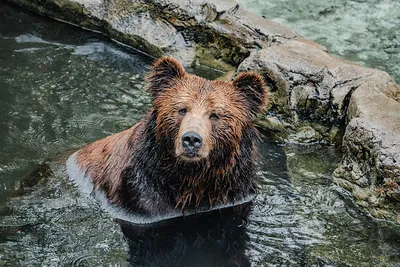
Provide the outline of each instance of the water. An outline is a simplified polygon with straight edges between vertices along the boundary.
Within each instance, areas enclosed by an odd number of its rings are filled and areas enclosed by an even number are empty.
[[[303,0],[299,1],[283,0],[238,0],[239,3],[257,14],[284,25],[299,32],[304,37],[326,46],[330,52],[348,60],[370,67],[381,69],[389,73],[393,79],[400,83],[400,1],[394,0],[333,0],[329,1],[317,0]]]
[[[97,35],[86,32],[12,8],[0,3],[0,251],[0,266],[128,266],[215,266],[400,266],[400,227],[390,223],[373,219],[355,205],[352,197],[332,183],[331,175],[341,157],[334,147],[316,146],[285,146],[272,142],[265,136],[260,148],[261,155],[259,167],[262,180],[261,191],[252,206],[244,206],[191,217],[181,218],[157,224],[139,226],[118,221],[102,210],[93,198],[84,196],[66,179],[63,164],[68,154],[91,141],[121,130],[137,122],[149,107],[149,97],[143,89],[143,78],[152,59],[118,46]],[[218,75],[203,70],[205,76]]]

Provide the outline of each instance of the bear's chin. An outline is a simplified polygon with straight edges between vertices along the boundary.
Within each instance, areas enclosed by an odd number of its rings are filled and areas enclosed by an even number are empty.
[[[184,162],[191,163],[196,163],[201,161],[205,159],[205,158],[198,155],[186,154],[182,154],[178,156],[179,159]]]

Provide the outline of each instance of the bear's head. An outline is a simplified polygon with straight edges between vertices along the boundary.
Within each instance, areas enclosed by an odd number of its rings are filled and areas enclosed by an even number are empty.
[[[147,79],[149,83],[148,89],[152,96],[153,107],[156,115],[156,137],[166,145],[166,149],[173,151],[177,159],[186,162],[197,162],[207,159],[214,159],[231,156],[238,151],[240,142],[244,134],[253,129],[253,120],[255,115],[263,110],[267,100],[267,90],[260,75],[253,73],[242,73],[232,82],[212,81],[187,73],[178,61],[172,58],[165,57],[155,62]]]

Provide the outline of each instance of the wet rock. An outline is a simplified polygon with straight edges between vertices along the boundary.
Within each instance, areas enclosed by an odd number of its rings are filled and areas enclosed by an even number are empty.
[[[350,100],[347,116],[348,123],[343,140],[343,158],[339,166],[334,173],[335,181],[339,184],[352,191],[355,196],[360,199],[360,194],[371,205],[369,209],[374,210],[373,215],[382,217],[396,219],[400,214],[400,197],[399,193],[400,173],[400,104],[396,98],[400,89],[386,73],[369,77],[353,94]]]
[[[285,130],[285,126],[279,118],[275,116],[267,115],[269,116],[264,116],[259,118],[256,122],[258,126],[271,130],[273,132],[278,132],[282,134]]]
[[[306,127],[300,127],[295,133],[291,134],[288,138],[289,142],[294,143],[316,143],[324,139],[323,138],[316,130],[309,126],[304,126]]]
[[[54,175],[50,167],[47,163],[43,163],[39,165],[34,167],[32,171],[27,174],[19,181],[17,181],[11,194],[11,197],[16,197],[31,191],[33,187],[42,182],[46,179],[53,175]]]
[[[385,194],[376,195],[376,190],[384,191],[382,187],[384,179],[391,179],[397,186],[400,179],[400,105],[399,101],[400,87],[385,73],[378,70],[366,68],[332,56],[322,48],[300,40],[291,40],[283,44],[255,51],[240,64],[238,71],[256,70],[261,73],[271,89],[269,110],[280,115],[281,124],[259,123],[260,126],[270,131],[276,131],[276,125],[291,125],[280,130],[288,142],[295,143],[310,143],[317,142],[327,139],[333,141],[341,138],[343,128],[345,132],[343,140],[343,159],[335,174],[335,181],[342,186],[351,191],[356,198],[362,200],[364,204],[370,205],[369,209],[372,214],[394,219],[399,216],[397,190],[387,190]],[[393,203],[389,208],[388,203]]]
[[[38,13],[73,23],[86,28],[102,32],[114,39],[132,46],[156,57],[166,54],[179,58],[186,66],[198,63],[224,70],[232,70],[249,54],[251,49],[269,46],[273,43],[279,43],[292,38],[302,38],[295,32],[280,25],[255,16],[243,9],[234,1],[230,0],[218,1],[214,3],[197,0],[192,1],[160,0],[143,1],[119,0],[110,1],[102,0],[66,0],[62,1],[50,0],[43,1],[37,0],[8,0]]]
[[[262,73],[271,90],[270,99],[270,110],[282,115],[282,119],[292,125],[294,129],[300,129],[305,122],[316,123],[325,127],[324,131],[317,130],[324,138],[335,139],[334,132],[330,131],[331,128],[343,125],[350,97],[354,90],[362,84],[365,78],[376,72],[372,69],[368,69],[332,56],[322,47],[300,40],[292,40],[278,46],[273,46],[252,52],[250,56],[243,61],[239,67],[238,71],[256,70]]]
[[[14,236],[19,234],[22,232],[28,231],[32,229],[36,225],[28,224],[24,224],[26,225],[14,226],[0,226],[0,242],[6,242],[12,240]]]

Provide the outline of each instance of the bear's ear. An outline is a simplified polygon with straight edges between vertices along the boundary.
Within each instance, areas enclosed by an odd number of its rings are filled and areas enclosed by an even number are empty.
[[[248,101],[250,109],[253,115],[260,113],[263,109],[267,102],[268,95],[268,91],[261,76],[259,74],[251,72],[247,72],[245,73],[241,73],[238,77],[234,79],[233,84],[239,91]]]
[[[149,83],[148,89],[151,94],[155,97],[162,91],[170,87],[175,80],[183,77],[186,73],[184,69],[180,63],[176,60],[170,57],[163,57],[156,61],[153,65],[149,75],[148,74],[147,80]]]

